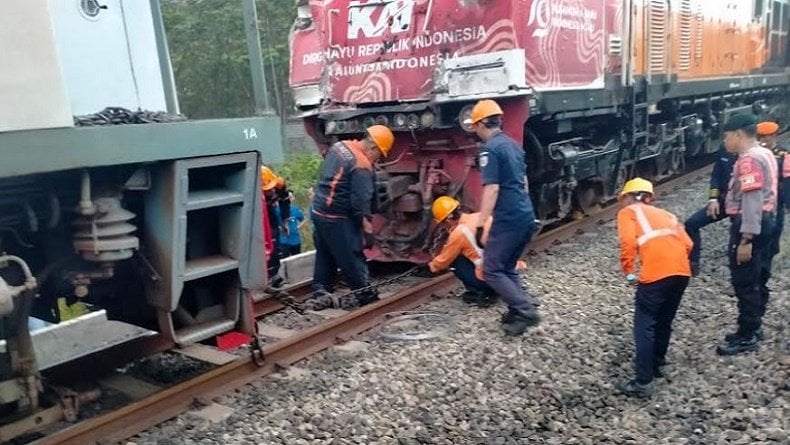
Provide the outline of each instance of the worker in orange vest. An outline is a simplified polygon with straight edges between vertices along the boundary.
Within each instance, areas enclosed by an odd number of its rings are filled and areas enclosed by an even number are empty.
[[[617,226],[620,244],[620,262],[627,281],[636,285],[634,324],[633,330],[636,349],[636,378],[620,386],[621,390],[628,395],[647,397],[653,394],[653,377],[663,377],[662,366],[666,363],[665,357],[669,344],[673,320],[691,275],[689,256],[693,243],[674,215],[653,205],[653,184],[644,179],[634,178],[626,183],[620,195],[621,210],[617,214]],[[640,264],[637,272],[637,259]]]
[[[379,300],[376,290],[370,288],[368,270],[363,248],[371,245],[374,240],[372,221],[374,192],[374,165],[381,157],[386,157],[394,145],[395,137],[390,129],[383,125],[374,125],[365,129],[365,137],[360,140],[349,140],[339,141],[330,147],[321,165],[315,187],[311,213],[314,226],[315,258],[313,289],[316,298],[322,299],[333,294],[338,267],[350,289],[358,292],[352,301],[343,304],[363,306]]]
[[[290,199],[287,190],[285,180],[276,174],[268,166],[262,166],[260,170],[261,187],[266,204],[266,210],[272,239],[271,242],[273,246],[268,261],[268,272],[271,286],[279,287],[285,282],[279,273],[281,259],[285,257],[280,239],[280,235],[283,230],[283,222],[290,217]]]
[[[495,304],[498,297],[493,289],[485,283],[483,275],[483,250],[478,244],[475,238],[475,234],[479,213],[462,213],[459,201],[449,196],[441,196],[435,200],[432,206],[432,211],[435,223],[445,225],[449,232],[448,238],[441,251],[428,263],[427,267],[432,274],[441,272],[450,268],[455,276],[464,284],[465,291],[462,295],[463,301],[469,304],[485,308]],[[520,260],[517,264],[517,270],[526,270],[526,263]],[[485,237],[492,224],[491,217],[484,226]]]

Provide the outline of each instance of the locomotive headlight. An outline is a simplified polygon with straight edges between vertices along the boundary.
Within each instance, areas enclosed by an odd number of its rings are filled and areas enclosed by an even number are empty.
[[[331,134],[335,132],[336,131],[337,123],[336,121],[327,121],[325,125],[325,134]]]
[[[388,125],[389,120],[386,115],[377,115],[375,119],[376,124],[384,125]]]
[[[473,132],[471,125],[467,125],[463,122],[470,118],[473,106],[473,105],[469,104],[460,111],[458,118],[459,123],[462,129],[467,132]]]
[[[337,132],[341,133],[345,131],[347,126],[347,123],[344,121],[337,121],[336,126],[336,128]]]
[[[357,120],[353,119],[351,120],[346,121],[346,127],[347,131],[352,132],[357,132],[359,128],[359,123]]]
[[[399,114],[394,115],[393,121],[394,127],[399,128],[405,128],[407,124],[407,115],[401,113]]]
[[[435,117],[433,113],[429,111],[425,111],[420,117],[420,122],[423,127],[430,127],[433,125],[434,121],[434,117]]]
[[[408,126],[411,130],[412,129],[418,128],[420,123],[420,119],[418,115],[413,113],[409,114],[407,119],[408,121]]]
[[[367,128],[371,126],[375,125],[375,119],[371,116],[369,116],[364,118],[363,123],[364,128]]]

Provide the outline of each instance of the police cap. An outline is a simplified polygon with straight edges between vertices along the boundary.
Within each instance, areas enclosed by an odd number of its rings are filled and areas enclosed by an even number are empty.
[[[728,119],[725,123],[723,127],[723,131],[729,131],[746,130],[750,129],[753,134],[758,121],[756,117],[750,114],[735,114]]]

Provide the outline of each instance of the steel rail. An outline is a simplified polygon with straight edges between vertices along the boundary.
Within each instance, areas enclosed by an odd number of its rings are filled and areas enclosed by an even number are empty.
[[[192,408],[196,402],[209,403],[212,398],[219,396],[257,379],[287,367],[313,354],[328,348],[339,342],[347,341],[356,335],[378,325],[388,313],[408,311],[424,303],[434,294],[445,292],[458,286],[451,274],[444,274],[383,299],[301,332],[293,337],[282,340],[264,348],[264,363],[258,367],[250,357],[246,356],[202,374],[192,379],[162,390],[145,399],[137,401],[112,412],[92,418],[61,430],[31,443],[35,445],[78,445],[115,443],[172,418]],[[542,234],[533,241],[529,249],[532,253],[544,250],[613,219],[620,207],[615,204],[605,207],[595,214]],[[708,166],[656,186],[656,193],[660,197],[708,176],[712,166]],[[277,310],[275,301],[266,304],[266,313]],[[297,291],[298,297],[304,297],[301,291]]]
[[[302,332],[290,338],[279,341],[264,349],[265,363],[260,367],[256,366],[249,356],[242,357],[190,380],[155,393],[151,396],[104,415],[93,418],[59,431],[32,443],[36,445],[71,445],[108,444],[123,440],[137,433],[176,416],[192,407],[196,400],[207,401],[259,378],[277,371],[341,341],[345,341],[379,324],[386,314],[411,310],[428,300],[433,295],[453,288],[457,285],[451,274],[445,274],[389,297]]]

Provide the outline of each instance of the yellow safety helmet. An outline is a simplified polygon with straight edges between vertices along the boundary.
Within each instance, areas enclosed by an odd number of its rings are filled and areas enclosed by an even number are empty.
[[[654,192],[653,185],[650,181],[637,177],[626,182],[620,194],[621,198],[627,194],[636,193],[648,193],[652,196]]]
[[[374,125],[367,128],[366,131],[368,135],[378,148],[384,157],[386,158],[394,143],[394,135],[388,127],[383,125]]]
[[[434,220],[437,224],[442,222],[460,206],[460,202],[448,196],[441,196],[435,200],[432,206],[432,212]]]
[[[268,191],[272,189],[277,185],[277,181],[278,177],[271,169],[263,165],[260,172],[261,176],[261,186],[264,191]]]
[[[474,106],[468,119],[465,119],[464,124],[467,125],[474,124],[489,117],[501,115],[503,114],[503,112],[499,105],[494,100],[486,99],[477,102]]]

